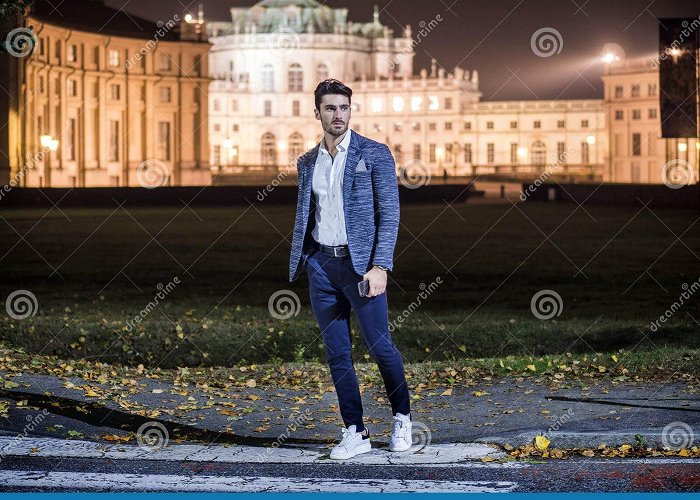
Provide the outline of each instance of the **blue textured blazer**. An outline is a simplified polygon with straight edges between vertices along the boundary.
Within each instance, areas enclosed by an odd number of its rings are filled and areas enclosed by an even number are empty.
[[[356,273],[363,275],[374,265],[379,265],[393,270],[393,254],[398,232],[400,208],[394,160],[387,146],[363,136],[352,130],[343,176],[343,207],[351,262]],[[313,250],[314,241],[311,232],[315,224],[316,203],[312,188],[313,173],[319,149],[319,144],[298,159],[298,197],[290,258],[289,275],[290,282],[295,281],[304,269],[308,256]],[[361,157],[368,171],[355,171]]]

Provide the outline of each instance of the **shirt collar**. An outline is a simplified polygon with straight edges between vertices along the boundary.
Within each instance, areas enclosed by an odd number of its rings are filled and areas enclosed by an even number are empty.
[[[351,129],[349,126],[342,141],[336,146],[337,150],[341,152],[345,152],[348,148],[350,143],[351,137]],[[330,154],[327,150],[324,145],[324,139],[322,138],[319,144],[319,151],[326,154]]]

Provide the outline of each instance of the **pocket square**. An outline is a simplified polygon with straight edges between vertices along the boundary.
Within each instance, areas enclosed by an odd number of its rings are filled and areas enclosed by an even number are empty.
[[[363,159],[360,159],[356,167],[356,172],[362,171],[366,171],[368,170],[365,164]]]

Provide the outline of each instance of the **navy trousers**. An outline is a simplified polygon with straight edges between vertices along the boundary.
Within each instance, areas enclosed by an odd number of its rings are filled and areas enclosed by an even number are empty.
[[[375,297],[360,297],[357,285],[363,278],[352,269],[350,257],[335,257],[317,250],[308,256],[306,269],[308,277],[311,305],[321,331],[327,355],[327,360],[338,398],[341,415],[345,426],[356,425],[356,432],[364,431],[362,404],[359,387],[351,356],[350,309],[354,310],[359,323],[361,334],[372,358],[377,362],[394,415],[398,412],[407,415],[410,410],[409,393],[401,354],[393,342],[388,327],[388,314],[387,291]]]

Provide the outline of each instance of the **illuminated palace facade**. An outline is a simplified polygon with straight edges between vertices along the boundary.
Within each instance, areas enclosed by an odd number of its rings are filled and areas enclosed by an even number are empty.
[[[208,111],[207,89],[209,81],[207,64],[209,47],[201,22],[180,22],[178,17],[157,24],[105,6],[101,1],[71,0],[54,9],[46,0],[38,0],[26,24],[33,26],[37,45],[24,64],[23,121],[23,137],[25,174],[19,176],[22,186],[35,187],[144,186],[139,177],[158,177],[157,185],[205,185],[211,180],[209,161],[210,150],[207,133]]]
[[[377,9],[369,22],[350,22],[345,8],[331,8],[312,0],[264,0],[248,8],[230,8],[230,22],[205,22],[202,10],[176,24],[157,24],[105,7],[101,1],[73,0],[60,7],[61,15],[38,9],[29,17],[39,44],[24,61],[22,126],[15,127],[23,141],[9,153],[26,159],[26,173],[20,185],[52,187],[137,186],[139,170],[145,160],[165,167],[167,179],[162,185],[208,185],[216,177],[227,182],[244,173],[262,172],[266,174],[293,171],[297,157],[321,141],[319,121],[315,120],[313,92],[318,82],[332,76],[353,88],[351,128],[391,147],[398,170],[418,166],[434,175],[499,175],[505,178],[563,174],[579,180],[644,183],[663,183],[662,166],[676,157],[697,164],[698,143],[660,139],[658,71],[649,61],[635,60],[609,64],[603,78],[603,99],[481,101],[478,71],[458,67],[448,73],[433,61],[430,68],[414,72],[413,62],[416,46],[429,37],[449,38],[441,30],[442,16],[403,27],[399,35],[380,22]]]
[[[313,92],[319,81],[332,76],[353,88],[351,129],[390,146],[398,167],[420,164],[434,175],[512,174],[537,172],[548,165],[552,173],[566,173],[602,179],[607,153],[604,100],[582,100],[481,102],[478,71],[456,68],[451,74],[433,64],[414,75],[413,62],[415,42],[437,34],[442,17],[420,22],[416,31],[406,25],[400,37],[380,22],[377,10],[369,23],[347,22],[347,10],[321,6],[314,0],[264,0],[251,8],[231,8],[231,22],[208,22],[207,28],[210,44],[210,123],[211,163],[215,171],[234,173],[256,170],[274,170],[296,164],[294,159],[320,141],[320,126],[313,113]]]

